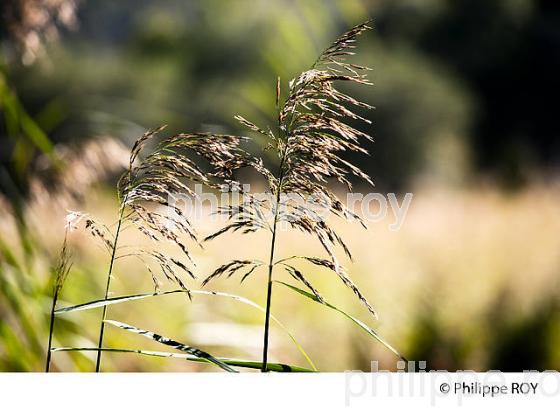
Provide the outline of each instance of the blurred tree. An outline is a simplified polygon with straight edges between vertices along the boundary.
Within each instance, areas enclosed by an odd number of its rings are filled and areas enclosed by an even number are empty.
[[[374,67],[375,86],[359,96],[379,109],[370,115],[375,124],[368,131],[376,137],[372,158],[362,164],[375,179],[379,189],[397,189],[424,175],[459,184],[471,173],[470,160],[483,172],[491,171],[514,183],[522,181],[533,168],[555,166],[559,163],[558,126],[552,114],[560,58],[558,2],[543,0],[431,0],[427,1],[307,0],[239,0],[228,2],[209,0],[119,1],[101,0],[83,3],[78,11],[80,31],[64,34],[61,42],[49,47],[49,57],[30,67],[9,65],[10,79],[28,112],[38,114],[46,106],[63,115],[49,136],[56,142],[107,133],[131,140],[142,128],[168,122],[173,130],[227,130],[240,132],[232,118],[237,113],[266,121],[274,112],[274,82],[279,74],[285,82],[312,63],[309,56],[319,53],[333,35],[356,23],[373,16],[376,31],[361,41],[367,51],[366,62]]]
[[[377,20],[380,33],[383,38],[408,44],[437,60],[456,72],[474,95],[477,109],[470,137],[476,164],[484,170],[495,171],[507,183],[517,184],[527,177],[527,169],[540,166],[558,166],[560,162],[560,126],[555,117],[556,91],[560,85],[560,79],[557,74],[560,70],[560,3],[553,0],[476,0],[432,1],[425,2],[394,2],[382,1]]]

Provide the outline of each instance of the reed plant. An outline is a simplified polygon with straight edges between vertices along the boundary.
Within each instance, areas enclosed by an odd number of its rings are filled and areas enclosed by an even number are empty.
[[[304,260],[312,269],[319,268],[331,271],[352,291],[373,317],[377,317],[375,310],[352,280],[335,255],[336,248],[341,248],[350,259],[350,249],[322,214],[322,209],[337,217],[360,220],[359,216],[351,213],[332,191],[330,182],[334,180],[352,189],[351,179],[356,178],[371,184],[371,179],[357,167],[342,157],[344,152],[368,152],[361,143],[372,139],[349,123],[357,121],[370,122],[358,112],[372,107],[337,89],[337,83],[371,85],[365,74],[368,68],[348,62],[347,58],[353,54],[358,36],[370,28],[367,22],[353,28],[341,36],[320,55],[309,69],[290,81],[286,98],[282,99],[282,83],[278,78],[276,90],[277,124],[275,129],[264,129],[240,116],[235,116],[243,125],[268,139],[267,149],[273,151],[278,159],[277,167],[266,166],[262,158],[248,153],[239,146],[245,137],[207,133],[178,134],[163,139],[150,151],[146,147],[163,128],[159,128],[143,134],[132,147],[128,167],[118,184],[119,211],[114,232],[88,215],[77,213],[73,215],[75,225],[82,224],[93,236],[101,240],[109,255],[105,291],[102,299],[78,305],[56,309],[56,289],[51,318],[51,326],[56,314],[98,308],[102,309],[97,348],[65,347],[53,348],[49,339],[49,361],[51,351],[97,351],[95,371],[101,371],[102,352],[108,351],[179,358],[210,363],[226,371],[235,371],[236,367],[259,369],[263,372],[317,370],[316,366],[292,334],[271,313],[273,285],[278,284],[344,315],[401,358],[398,352],[380,337],[375,330],[327,301],[295,262]],[[126,323],[107,319],[109,305],[147,298],[161,297],[173,293],[184,293],[192,300],[192,295],[232,299],[261,310],[264,314],[262,362],[218,358],[202,350]],[[183,277],[196,280],[196,267],[189,250],[190,243],[199,244],[239,231],[249,234],[263,230],[271,232],[267,261],[234,259],[218,267],[202,281],[202,287],[223,275],[230,277],[237,273],[242,274],[241,282],[262,269],[267,273],[266,303],[264,308],[249,299],[221,292],[191,289]],[[178,194],[197,196],[191,186],[193,182],[214,189],[241,189],[236,170],[251,167],[265,177],[269,195],[264,198],[244,191],[242,201],[220,207],[218,212],[227,216],[226,226],[200,240],[193,223],[169,198]],[[109,297],[116,263],[126,257],[139,258],[153,279],[155,290],[151,293]],[[310,369],[269,362],[269,332],[271,321],[275,322],[287,332],[309,364]],[[297,255],[279,259],[274,256],[279,242],[280,225],[285,225],[318,239],[327,256]],[[182,353],[153,352],[136,349],[118,349],[104,347],[104,332],[106,324],[146,337],[177,350]],[[181,260],[156,249],[121,245],[120,233],[127,227],[136,229],[154,242],[167,241],[179,248],[183,256]],[[159,284],[161,276],[176,284],[177,290],[161,292]],[[283,271],[308,290],[277,279],[279,271]],[[308,199],[312,199],[314,206],[309,206]]]
[[[372,109],[370,105],[355,99],[337,88],[335,84],[344,82],[362,85],[371,85],[365,74],[369,68],[348,62],[347,58],[355,53],[357,37],[370,28],[367,22],[355,27],[342,35],[319,56],[310,68],[290,81],[287,96],[282,102],[280,77],[276,87],[277,125],[275,130],[265,130],[252,122],[240,116],[235,117],[245,126],[268,139],[268,149],[273,150],[279,160],[277,168],[266,167],[260,158],[249,158],[247,164],[265,177],[271,195],[262,200],[247,194],[242,206],[230,205],[219,210],[229,216],[229,224],[205,239],[212,240],[228,232],[241,230],[245,233],[252,233],[262,229],[270,231],[271,236],[267,263],[257,260],[233,260],[219,267],[203,281],[203,285],[222,275],[232,276],[237,272],[243,273],[242,280],[262,268],[267,271],[266,310],[263,337],[262,372],[267,371],[271,304],[275,270],[283,270],[309,290],[314,300],[326,303],[322,295],[310,281],[305,273],[292,264],[296,260],[303,260],[316,267],[325,268],[335,273],[376,319],[377,313],[340,264],[335,254],[335,247],[341,247],[350,259],[352,254],[341,237],[331,226],[322,211],[326,210],[334,216],[361,220],[358,215],[351,213],[332,191],[329,182],[335,180],[352,189],[351,177],[373,184],[370,177],[342,157],[345,152],[368,153],[361,143],[365,140],[371,141],[370,136],[350,125],[350,121],[371,122],[356,112],[361,109]],[[327,258],[304,255],[295,255],[281,259],[275,259],[280,223],[315,237],[326,251]],[[296,289],[282,282],[277,282],[292,289]]]

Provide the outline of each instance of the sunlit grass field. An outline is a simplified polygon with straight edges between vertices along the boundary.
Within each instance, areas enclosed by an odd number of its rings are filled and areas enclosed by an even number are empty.
[[[502,192],[490,186],[465,189],[447,189],[425,186],[414,189],[412,204],[401,229],[395,233],[388,228],[392,217],[363,229],[357,224],[340,224],[339,229],[353,253],[354,263],[339,255],[350,274],[380,315],[376,322],[332,272],[320,268],[305,272],[327,300],[373,326],[409,360],[427,361],[427,367],[441,369],[508,370],[560,368],[560,186],[556,184],[535,184],[519,192]],[[0,214],[0,370],[42,370],[44,365],[52,284],[49,272],[63,240],[65,210],[54,201],[30,205],[25,214],[26,230],[19,229],[5,206]],[[185,295],[168,295],[111,306],[108,317],[202,348],[214,355],[259,360],[262,347],[262,312],[231,300],[194,296],[192,303]],[[279,286],[273,292],[272,313],[296,336],[320,371],[369,370],[371,360],[379,361],[381,368],[396,369],[395,356],[341,315]],[[62,293],[60,305],[76,304],[102,298],[109,256],[86,232],[74,231],[69,238],[75,261]],[[193,290],[218,266],[233,258],[268,258],[267,233],[246,236],[235,234],[207,243],[204,251],[192,244],[198,281],[188,281]],[[104,353],[103,371],[216,371],[215,367],[169,358],[150,358],[127,353]],[[96,347],[100,309],[61,316],[56,321],[54,346]],[[126,259],[116,264],[113,296],[153,291],[152,279],[141,263]],[[266,272],[260,271],[240,285],[238,280],[218,280],[208,285],[208,289],[240,294],[264,306],[266,287]],[[116,219],[116,206],[111,189],[97,187],[87,194],[85,204],[76,205],[109,225]],[[270,350],[270,360],[307,367],[307,362],[283,330],[273,325]],[[288,231],[279,232],[278,258],[295,254],[321,255],[320,245],[307,237]],[[95,353],[54,353],[52,369],[60,371],[93,371],[95,364]],[[164,350],[157,343],[115,328],[107,328],[105,346]],[[195,222],[200,234],[209,234],[221,223],[207,217]],[[144,239],[125,231],[122,244],[137,244]],[[276,279],[291,281],[285,273],[278,271]],[[161,290],[175,288],[165,282]]]

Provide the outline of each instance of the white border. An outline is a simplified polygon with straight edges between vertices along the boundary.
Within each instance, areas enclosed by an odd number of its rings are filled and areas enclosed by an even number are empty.
[[[135,409],[228,409],[354,409],[393,408],[396,404],[416,409],[440,407],[473,409],[502,407],[509,409],[525,408],[532,405],[539,409],[558,409],[560,404],[560,374],[556,372],[532,373],[479,373],[469,372],[449,373],[445,372],[425,373],[377,373],[347,372],[345,373],[291,374],[147,373],[109,373],[103,374],[81,373],[53,373],[49,374],[31,373],[0,373],[0,408],[5,409]],[[440,388],[443,383],[456,383],[480,383],[486,385],[532,382],[539,386],[534,393],[520,394],[502,394],[495,397],[470,394],[441,393]]]

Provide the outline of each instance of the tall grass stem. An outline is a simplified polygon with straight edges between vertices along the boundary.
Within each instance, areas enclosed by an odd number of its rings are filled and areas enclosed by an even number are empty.
[[[274,260],[274,255],[276,240],[277,227],[279,207],[281,195],[282,182],[284,175],[283,169],[286,152],[284,149],[279,166],[279,179],[278,188],[276,194],[276,202],[273,226],[272,231],[271,245],[268,272],[267,295],[265,318],[264,334],[263,347],[262,372],[267,372],[269,333],[269,329],[271,309],[272,288]]]
[[[58,298],[58,289],[55,290],[51,307],[49,331],[48,346],[45,372],[50,372],[50,367],[52,350],[52,339],[54,330],[55,314],[56,302]]]
[[[70,262],[67,244],[70,225],[67,225],[66,228],[61,252],[59,258],[55,271],[55,278],[53,295],[50,314],[49,332],[45,372],[50,372],[50,368],[52,352],[52,342],[54,331],[55,313],[57,302],[65,280],[70,269]]]
[[[109,294],[112,275],[118,242],[120,232],[123,220],[125,207],[125,201],[122,201],[119,214],[119,218],[114,240],[111,258],[107,278],[106,287],[105,291],[104,300],[107,300]],[[100,373],[101,360],[105,326],[105,322],[107,315],[107,310],[108,308],[106,304],[103,308],[101,323],[100,328],[98,343],[98,348],[96,360],[96,367],[95,371]]]

